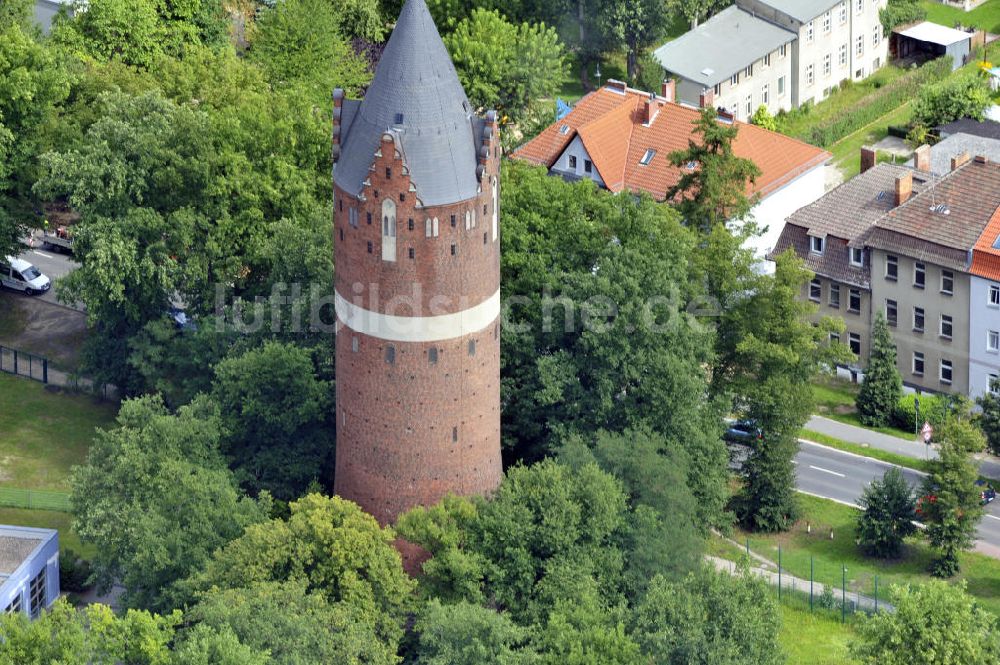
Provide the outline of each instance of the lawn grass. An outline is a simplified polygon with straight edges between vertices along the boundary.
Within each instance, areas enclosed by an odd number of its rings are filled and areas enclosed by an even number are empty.
[[[972,26],[987,30],[989,32],[1000,32],[1000,0],[990,0],[970,12],[966,12],[961,9],[944,5],[932,0],[925,0],[921,2],[927,11],[927,20],[950,27],[958,23],[967,26]]]
[[[874,577],[878,576],[879,598],[886,598],[890,584],[909,584],[926,582],[931,579],[927,573],[932,556],[931,551],[919,537],[909,539],[899,560],[883,561],[863,556],[855,542],[855,524],[858,510],[839,503],[806,495],[799,495],[802,517],[788,532],[777,534],[752,534],[736,529],[732,537],[740,543],[749,537],[751,550],[776,562],[780,545],[783,569],[802,579],[809,580],[811,556],[815,566],[815,580],[840,588],[843,565],[847,568],[847,594],[855,593],[874,595]],[[960,556],[961,572],[954,580],[964,579],[968,585],[968,591],[978,599],[984,608],[1000,616],[1000,561],[971,551]],[[812,533],[807,533],[807,523],[812,525]]]
[[[83,463],[97,427],[109,427],[113,422],[116,410],[113,405],[98,402],[92,397],[48,392],[43,384],[27,379],[0,374],[0,486],[17,488],[67,491],[69,487],[69,474],[71,466]]]
[[[845,179],[850,179],[860,173],[860,150],[864,146],[876,143],[888,136],[888,127],[892,125],[905,125],[909,123],[912,115],[912,103],[908,102],[894,111],[884,116],[855,132],[839,140],[830,147],[830,151],[833,155],[833,163],[844,175]]]
[[[854,106],[877,90],[903,75],[908,70],[889,64],[863,80],[854,81],[830,93],[828,97],[810,108],[807,113],[800,110],[779,116],[779,129],[783,133],[800,138],[806,139],[812,128]]]
[[[0,508],[0,524],[18,526],[55,529],[59,531],[60,551],[71,549],[87,559],[92,559],[96,554],[96,548],[92,545],[84,545],[77,534],[71,529],[72,516],[67,513],[53,511],[6,508]]]
[[[799,665],[849,665],[858,662],[850,658],[848,644],[857,637],[851,620],[844,624],[832,613],[824,611],[812,611],[784,602],[779,605],[781,620],[781,627],[778,638],[779,642],[787,656],[787,662]]]
[[[881,449],[849,442],[817,432],[802,428],[800,432],[800,438],[840,450],[875,459],[900,466],[917,470],[929,474],[929,461],[922,459],[910,457]]]
[[[896,427],[867,427],[861,424],[856,412],[855,401],[861,385],[831,376],[813,382],[813,393],[816,405],[814,413],[847,424],[911,441],[916,437],[914,432],[900,429]]]

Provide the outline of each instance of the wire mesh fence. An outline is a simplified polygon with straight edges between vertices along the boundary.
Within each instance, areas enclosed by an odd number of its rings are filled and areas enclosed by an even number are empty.
[[[0,507],[58,511],[67,512],[71,511],[70,497],[68,493],[48,490],[33,490],[14,488],[0,488]]]

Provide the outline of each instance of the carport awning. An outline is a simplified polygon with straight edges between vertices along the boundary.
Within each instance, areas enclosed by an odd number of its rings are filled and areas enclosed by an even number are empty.
[[[972,34],[934,23],[925,21],[909,28],[899,31],[894,31],[899,35],[919,41],[932,43],[943,46],[949,46],[953,44],[971,39]]]

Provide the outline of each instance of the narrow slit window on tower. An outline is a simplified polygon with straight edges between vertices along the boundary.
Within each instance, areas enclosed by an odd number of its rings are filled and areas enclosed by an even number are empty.
[[[453,427],[452,434],[452,441],[457,443],[458,439],[458,429],[457,427]]]
[[[433,237],[439,237],[439,220],[435,217],[433,220],[432,229],[432,233]]]
[[[428,359],[431,364],[436,364],[438,360],[438,349],[435,347],[433,347],[428,350]]]
[[[488,206],[489,205],[485,204],[483,206],[483,216],[485,217],[488,213]]]
[[[385,171],[385,175],[386,179],[391,179],[392,177],[392,173],[391,168],[387,167],[386,167]]]
[[[470,340],[468,343],[468,352],[469,356],[475,356],[476,352],[476,340]]]
[[[373,253],[373,245],[372,241],[368,241],[367,244],[367,251],[369,254]]]
[[[409,220],[408,218],[408,230],[413,232],[414,228],[414,221],[411,217]]]
[[[387,345],[385,351],[385,358],[386,362],[390,364],[394,364],[395,358],[395,347],[392,345]]]
[[[399,196],[399,200],[400,202],[404,202],[405,200],[405,195],[404,193],[400,193]]]
[[[352,352],[357,353],[359,349],[359,341],[357,337],[356,336],[352,336]]]
[[[366,215],[366,221],[368,225],[372,225],[372,216],[371,212],[367,212]]]
[[[452,244],[450,249],[452,257],[453,255],[454,257],[457,253],[457,246],[454,244]]]
[[[427,218],[425,222],[425,237],[429,238],[432,237],[432,218]]]
[[[484,245],[488,244],[488,233],[484,232],[483,235],[483,243]]]
[[[408,258],[410,259],[414,259],[415,257],[415,251],[413,247],[409,247],[411,248],[408,248]]]
[[[342,228],[340,228],[339,231],[339,238],[342,242],[344,239],[344,233]]]
[[[466,211],[465,216],[465,227],[468,231],[471,227],[471,215],[470,211]]]
[[[450,218],[451,227],[455,228],[457,223],[456,220],[456,215],[451,215]]]

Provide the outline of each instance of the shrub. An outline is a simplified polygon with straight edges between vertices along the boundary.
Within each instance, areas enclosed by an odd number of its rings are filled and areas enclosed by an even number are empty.
[[[950,411],[950,399],[945,396],[937,396],[925,394],[919,395],[920,405],[920,426],[926,421],[936,428],[941,427],[946,421]],[[896,427],[909,431],[914,428],[916,419],[914,399],[919,396],[909,394],[902,397],[895,412],[893,421]]]
[[[833,610],[836,606],[836,599],[834,593],[832,584],[826,583],[823,590],[816,602],[821,609]]]

